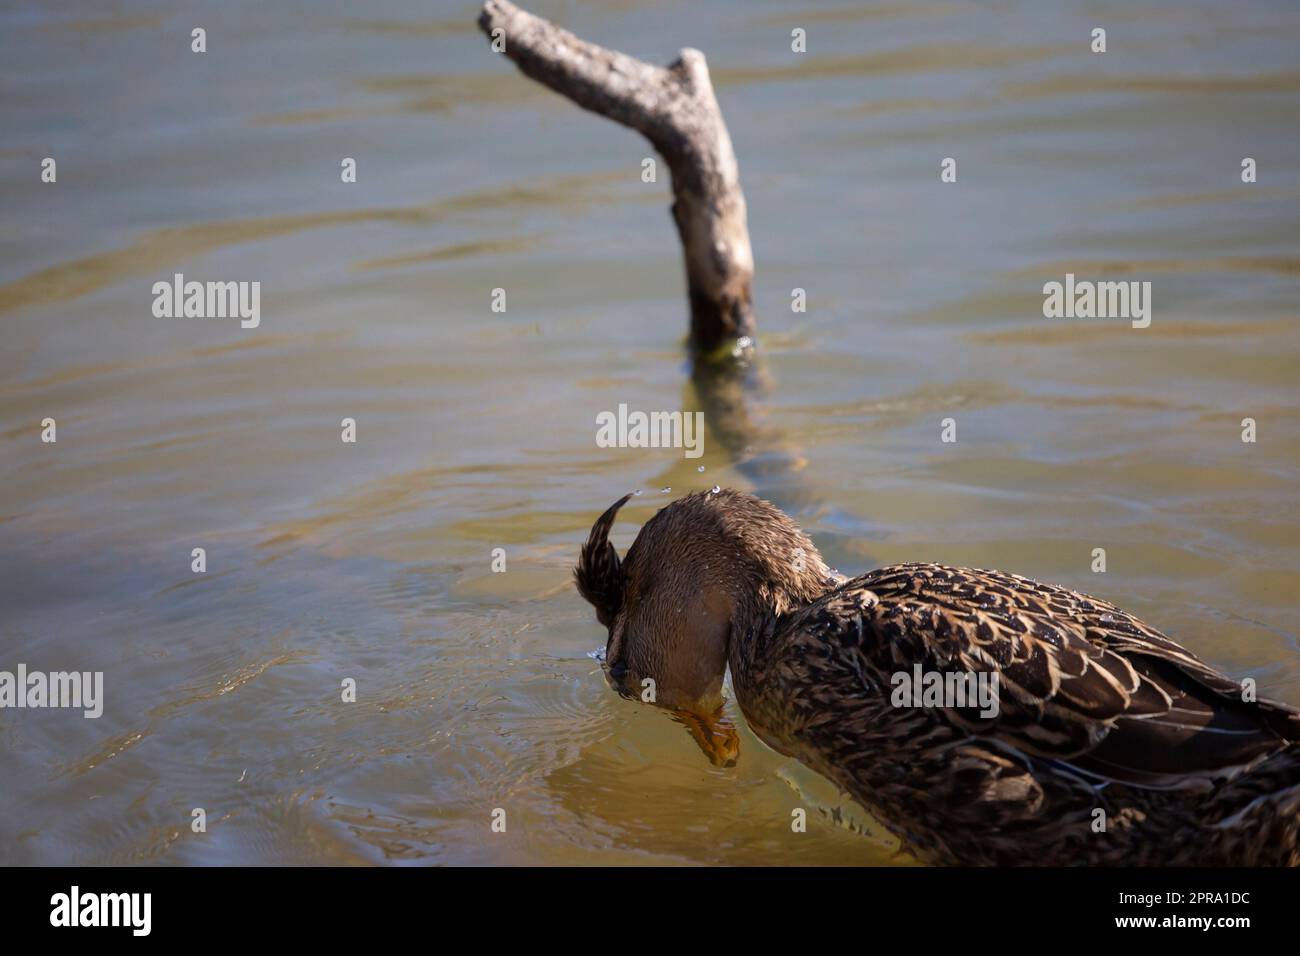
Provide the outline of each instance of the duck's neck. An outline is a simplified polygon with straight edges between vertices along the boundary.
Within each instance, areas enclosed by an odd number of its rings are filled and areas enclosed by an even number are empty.
[[[732,677],[733,689],[747,717],[753,724],[757,718],[749,713],[757,706],[772,668],[781,654],[779,631],[782,618],[827,594],[846,579],[826,568],[814,551],[821,580],[802,578],[791,588],[787,582],[770,582],[747,594],[738,602],[732,617],[727,658]]]
[[[732,694],[752,732],[766,744],[779,752],[794,756],[783,737],[780,700],[782,693],[775,679],[780,653],[777,629],[781,615],[772,605],[738,617],[734,623],[728,650],[728,665],[731,675]]]

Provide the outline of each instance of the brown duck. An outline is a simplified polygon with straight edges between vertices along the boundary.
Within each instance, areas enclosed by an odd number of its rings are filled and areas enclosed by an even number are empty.
[[[740,710],[760,740],[827,777],[868,809],[924,861],[955,864],[1298,865],[1300,855],[1300,711],[1279,703],[1249,700],[1242,687],[1154,629],[1103,600],[1001,572],[915,563],[882,568],[849,580],[829,570],[811,540],[779,509],[748,494],[723,490],[688,495],[659,511],[644,527],[622,561],[607,537],[625,496],[597,519],[575,569],[577,586],[609,633],[605,662],[611,682],[629,695],[653,686],[655,702],[693,720],[698,740],[717,749],[724,672],[729,665]],[[997,689],[996,711],[970,699],[900,697],[901,674],[970,675]]]

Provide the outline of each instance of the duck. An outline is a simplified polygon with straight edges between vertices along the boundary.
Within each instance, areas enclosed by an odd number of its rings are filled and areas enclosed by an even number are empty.
[[[1233,680],[1157,630],[1104,600],[1009,573],[924,563],[885,566],[851,579],[829,568],[812,540],[779,507],[745,492],[716,488],[681,497],[647,520],[622,558],[608,538],[626,494],[596,519],[573,570],[577,589],[608,633],[604,659],[606,679],[625,696],[638,696],[692,721],[697,742],[731,739],[712,727],[723,713],[725,673],[745,721],[761,743],[826,777],[895,835],[919,862],[941,865],[1297,866],[1300,858],[1300,709],[1254,696],[1249,683]],[[953,695],[900,693],[901,675],[972,675],[997,691],[997,705]]]

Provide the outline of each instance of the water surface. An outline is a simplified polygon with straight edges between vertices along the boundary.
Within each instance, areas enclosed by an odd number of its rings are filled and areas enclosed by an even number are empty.
[[[905,559],[997,567],[1088,590],[1132,610],[1235,676],[1254,676],[1266,694],[1300,705],[1297,348],[1300,344],[1300,14],[1292,3],[837,3],[537,2],[532,8],[592,39],[662,63],[688,44],[706,51],[740,160],[758,269],[755,290],[768,388],[751,411],[762,427],[748,456],[711,431],[698,462],[671,450],[598,449],[595,414],[617,408],[699,408],[682,349],[685,295],[666,182],[642,184],[643,140],[527,82],[474,32],[474,3],[237,3],[4,6],[0,24],[5,141],[0,152],[0,668],[103,670],[108,701],[98,721],[68,711],[0,711],[0,863],[908,863],[860,809],[744,732],[736,768],[710,767],[679,724],[610,693],[591,655],[605,636],[568,581],[577,549],[596,514],[628,489],[643,488],[614,533],[620,548],[665,499],[718,483],[753,490],[789,509],[846,574]],[[1153,282],[1154,322],[1043,319],[1041,285],[1065,275]],[[150,286],[174,275],[262,282],[262,323],[154,318]],[[939,183],[942,158],[958,158],[958,183]],[[1108,27],[1108,53],[1088,51],[1095,25]],[[57,157],[58,183],[39,182],[42,157]],[[208,29],[208,53],[189,52],[192,27]],[[358,159],[358,183],[340,183],[341,158]],[[808,833],[790,832],[792,808],[809,809]],[[789,32],[808,29],[809,53],[791,53]],[[1240,182],[1242,157],[1258,160],[1259,182]],[[342,418],[357,419],[359,442],[340,442]],[[207,549],[207,574],[190,572],[192,548]],[[40,443],[43,418],[57,419],[58,443]],[[938,441],[945,417],[958,421],[957,444]],[[207,810],[208,833],[190,832],[192,808]],[[790,311],[792,288],[807,290],[808,312]],[[1257,420],[1258,442],[1240,441],[1242,418]],[[491,573],[492,549],[506,549],[508,572]],[[507,833],[488,828],[496,807],[507,809]],[[340,702],[340,681],[351,677],[359,701]],[[489,309],[496,287],[507,289],[508,312]],[[1096,547],[1107,549],[1107,573],[1090,571]]]

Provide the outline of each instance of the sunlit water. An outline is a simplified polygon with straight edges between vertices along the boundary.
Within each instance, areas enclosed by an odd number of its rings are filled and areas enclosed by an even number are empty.
[[[8,5],[0,18],[4,140],[0,147],[0,668],[103,670],[108,703],[98,721],[67,711],[0,711],[0,863],[905,863],[867,816],[820,779],[744,735],[737,767],[712,768],[678,723],[611,693],[591,655],[605,636],[570,584],[570,566],[593,518],[625,490],[643,488],[614,534],[619,547],[669,497],[719,483],[757,491],[792,512],[844,573],[911,558],[1001,568],[1089,590],[1125,606],[1266,694],[1300,704],[1297,347],[1300,343],[1300,15],[1292,2],[814,4],[639,2],[533,4],[585,36],[661,63],[688,44],[706,51],[741,164],[758,272],[755,290],[769,388],[753,410],[765,430],[754,460],[729,455],[712,433],[698,462],[671,450],[598,449],[593,436],[600,410],[696,408],[682,346],[685,295],[666,181],[642,184],[643,140],[540,89],[486,49],[472,3],[299,3],[112,4],[57,10]],[[1065,275],[1153,282],[1153,322],[1042,318],[1042,283]],[[153,317],[151,285],[178,272],[189,278],[262,281],[262,323]],[[1108,53],[1089,52],[1090,30],[1108,28]],[[942,158],[958,159],[958,183],[939,183]],[[358,159],[358,183],[340,183],[341,158]],[[192,27],[208,30],[208,53],[189,52]],[[57,157],[57,184],[39,182],[43,157]],[[1258,160],[1259,182],[1241,183],[1241,158]],[[810,52],[790,52],[790,30],[803,26]],[[190,572],[192,548],[207,548],[207,574]],[[359,442],[340,442],[342,418],[357,419]],[[808,833],[790,832],[795,807],[809,810]],[[790,311],[792,288],[807,289],[808,313]],[[39,441],[43,418],[57,420],[57,444]],[[491,573],[491,549],[506,549],[508,572]],[[958,442],[938,441],[945,417],[957,420]],[[495,287],[508,290],[506,314],[488,308]],[[1241,442],[1242,418],[1257,420],[1258,442]],[[490,832],[493,809],[507,810],[507,832]],[[356,679],[358,702],[340,701],[343,679]],[[209,832],[191,832],[191,810],[202,807]],[[1096,547],[1106,548],[1108,572],[1090,571]]]

